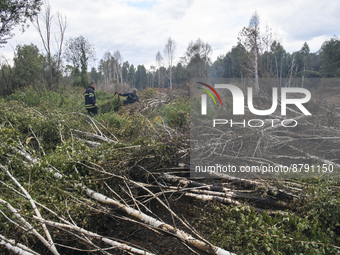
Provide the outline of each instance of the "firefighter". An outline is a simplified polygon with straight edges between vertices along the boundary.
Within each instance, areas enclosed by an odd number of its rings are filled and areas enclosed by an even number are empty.
[[[121,93],[115,92],[119,94],[119,96],[123,96],[126,97],[124,96],[128,97],[123,101],[124,105],[124,106],[128,104],[133,104],[131,103],[139,102],[139,98],[137,94],[137,89],[134,88],[132,91],[133,92]]]
[[[96,86],[95,82],[91,82],[89,87],[86,90],[84,94],[85,98],[85,107],[88,112],[90,116],[94,117],[98,112],[98,107],[96,101],[95,93],[94,91]]]

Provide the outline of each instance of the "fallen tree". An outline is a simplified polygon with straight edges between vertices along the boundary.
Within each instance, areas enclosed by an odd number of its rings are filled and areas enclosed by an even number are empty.
[[[1,132],[0,161],[2,168],[0,172],[1,201],[0,206],[0,252],[10,251],[26,254],[81,254],[85,253],[104,254],[221,254],[244,253],[251,254],[261,251],[290,254],[309,252],[335,254],[339,245],[336,239],[339,205],[337,180],[327,181],[320,179],[305,180],[293,179],[251,179],[224,175],[214,179],[192,178],[189,170],[190,140],[188,134],[186,104],[185,100],[172,101],[169,97],[133,107],[122,108],[120,112],[99,116],[95,119],[80,113],[63,114],[14,104],[8,105],[0,100],[0,128]],[[294,160],[300,160],[307,164],[315,164],[319,162],[332,162],[338,165],[339,131],[335,128],[328,129],[324,126],[315,124],[312,129],[306,130],[277,127],[249,132],[245,129],[235,133],[224,129],[216,135],[207,129],[203,130],[214,144],[204,153],[227,158],[231,163],[248,164],[269,164],[278,165]],[[301,127],[308,124],[307,120],[301,117]]]
[[[111,206],[115,210],[120,211],[146,224],[147,226],[174,236],[176,237],[190,246],[195,248],[208,254],[228,255],[231,254],[230,252],[210,244],[206,241],[197,239],[183,231],[162,221],[156,219],[148,215],[125,204],[123,204],[116,200],[99,193],[79,183],[72,183],[75,188],[79,187],[86,192],[87,195],[96,201]],[[47,223],[50,225],[74,229],[83,233],[86,233],[91,236],[94,236],[111,245],[125,250],[132,251],[138,254],[142,254],[143,251],[137,250],[125,245],[118,245],[118,243],[112,242],[107,239],[103,238],[98,235],[88,231],[64,224],[59,224],[55,222],[47,221],[38,216],[39,217],[33,217],[43,223]],[[35,159],[26,153],[15,148],[14,150],[22,155],[33,164],[40,164],[38,159]],[[61,173],[55,173],[55,169],[47,168],[45,170],[53,174],[54,177],[60,179],[66,179]],[[50,247],[34,228],[29,225],[25,226],[32,230],[35,235],[48,247]],[[23,219],[18,212],[18,211],[11,207],[6,201],[0,200],[3,203],[7,205],[10,209],[18,218]],[[26,197],[31,200],[33,205],[35,205],[27,192]],[[7,170],[2,166],[3,169],[9,174]],[[58,254],[55,249],[55,254]],[[19,183],[12,177],[16,181],[17,185]],[[149,254],[151,253],[144,253]]]

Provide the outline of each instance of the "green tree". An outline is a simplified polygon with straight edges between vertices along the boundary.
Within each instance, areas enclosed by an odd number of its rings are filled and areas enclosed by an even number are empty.
[[[247,55],[247,53],[244,47],[241,43],[238,43],[237,46],[233,46],[231,50],[224,56],[219,56],[215,62],[213,64],[210,71],[210,75],[214,78],[243,78],[244,74],[244,63],[246,59]]]
[[[276,78],[278,87],[280,88],[282,85],[283,71],[284,73],[283,67],[284,69],[285,59],[287,58],[287,54],[285,50],[281,44],[279,42],[275,41],[274,41],[271,46],[271,50],[272,62],[275,62],[271,65],[273,66],[273,70],[269,73],[271,74]]]
[[[340,41],[338,37],[334,37],[329,40],[323,43],[323,44],[321,48],[320,53],[322,64],[322,74],[327,77],[340,77]]]
[[[213,78],[222,78],[223,74],[225,71],[225,67],[224,60],[225,56],[221,55],[222,56],[218,56],[216,61],[214,62],[210,68],[209,72],[209,76]]]
[[[100,83],[102,81],[103,77],[101,73],[97,71],[95,67],[93,67],[91,68],[90,77],[91,81],[94,81],[96,83]]]
[[[211,46],[207,43],[203,42],[199,37],[195,42],[191,41],[188,46],[184,57],[181,58],[182,62],[187,65],[186,67],[190,74],[191,78],[195,77],[202,78],[207,77],[209,65],[211,64],[211,61],[210,56],[212,52],[212,50]]]
[[[304,78],[307,78],[310,71],[310,49],[306,41],[303,46],[299,52],[297,52],[297,58],[298,72],[298,76],[301,77],[302,77],[302,88],[304,85]]]
[[[93,45],[88,42],[89,41],[82,36],[80,36],[75,38],[71,38],[67,41],[66,46],[65,52],[64,54],[67,61],[73,64],[74,71],[73,72],[75,80],[74,85],[81,85],[86,87],[89,83],[88,69],[88,65],[89,61],[95,60],[95,51]]]
[[[320,78],[321,76],[321,72],[320,74],[321,68],[321,60],[319,52],[314,52],[316,53],[310,53],[310,62],[312,73],[309,74],[309,76],[315,78]]]
[[[126,62],[123,62],[122,69],[122,73],[123,81],[126,82],[128,81],[128,77],[129,69],[130,66],[128,61],[124,61]]]
[[[151,69],[147,70],[147,87],[152,88],[156,87],[155,86],[156,70],[155,66],[150,66],[150,68]]]
[[[166,73],[167,71],[165,67],[164,66],[160,66],[157,70],[155,75],[158,77],[158,81],[157,83],[159,88],[165,88],[166,86]]]
[[[231,63],[229,65],[229,73],[224,75],[226,76],[224,77],[235,78],[243,78],[244,76],[244,61],[245,63],[247,57],[247,53],[246,50],[242,44],[238,43],[237,46],[232,47],[232,50],[228,53],[226,57],[227,59],[227,63]]]
[[[27,20],[31,20],[37,15],[40,10],[41,4],[41,0],[0,0],[0,45],[7,43],[8,40],[14,36],[12,32],[15,26],[26,23]],[[22,30],[24,31],[24,26],[22,26]]]
[[[138,64],[137,69],[135,76],[135,85],[137,89],[142,90],[147,84],[147,74],[146,69],[144,65],[139,65]]]
[[[13,70],[13,68],[7,63],[0,63],[0,95],[5,96],[10,94],[12,90]]]
[[[133,86],[135,82],[136,70],[133,64],[129,66],[128,73],[128,79],[127,79],[129,84],[131,85],[129,86]]]
[[[185,84],[189,82],[189,74],[185,67],[180,63],[178,63],[176,67],[174,67],[173,75],[175,84],[176,84],[177,88],[185,87],[184,86]]]
[[[23,87],[29,85],[36,85],[37,82],[42,80],[43,68],[43,57],[40,53],[38,47],[32,44],[28,45],[18,45],[16,49],[16,55],[14,58],[14,84],[15,84],[14,88],[18,88]]]

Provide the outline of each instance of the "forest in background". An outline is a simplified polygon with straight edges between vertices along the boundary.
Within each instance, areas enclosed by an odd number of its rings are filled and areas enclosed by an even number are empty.
[[[43,47],[42,51],[34,44],[17,45],[12,66],[7,59],[0,58],[0,93],[4,96],[11,94],[16,90],[29,86],[53,90],[66,85],[87,87],[90,81],[94,81],[104,90],[114,91],[118,89],[125,89],[134,87],[140,90],[147,88],[184,88],[191,78],[203,79],[208,78],[229,78],[254,79],[254,86],[256,90],[260,89],[258,78],[276,78],[278,86],[290,86],[283,83],[283,79],[303,78],[328,78],[340,76],[340,41],[337,36],[325,41],[319,51],[311,52],[307,43],[301,44],[301,49],[291,53],[286,51],[283,44],[273,38],[272,29],[267,25],[263,27],[260,23],[260,18],[255,11],[248,24],[239,32],[238,43],[228,52],[220,56],[215,60],[211,59],[212,49],[211,45],[199,38],[190,42],[185,53],[175,63],[175,57],[182,53],[176,52],[176,41],[170,37],[163,48],[155,54],[155,64],[147,68],[143,65],[135,66],[124,60],[119,50],[107,51],[97,62],[97,66],[89,70],[89,64],[96,61],[95,46],[82,36],[71,38],[65,38],[65,32],[67,28],[67,19],[60,13],[54,14],[49,3],[39,12],[39,16],[36,12],[32,23],[41,39]],[[6,33],[2,32],[2,37],[6,38]],[[4,38],[2,43],[7,42]]]

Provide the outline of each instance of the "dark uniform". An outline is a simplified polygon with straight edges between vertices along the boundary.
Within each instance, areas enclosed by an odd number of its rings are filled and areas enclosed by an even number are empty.
[[[139,102],[139,98],[137,94],[130,92],[126,92],[128,93],[119,93],[120,96],[125,96],[123,97],[127,96],[127,97],[124,101],[124,105],[131,104],[137,101],[138,102]]]
[[[95,91],[94,93],[94,88],[90,86],[90,87],[87,88],[84,95],[85,95],[85,107],[88,112],[91,116],[95,116],[98,112],[98,108],[99,107],[95,106],[96,102]]]

